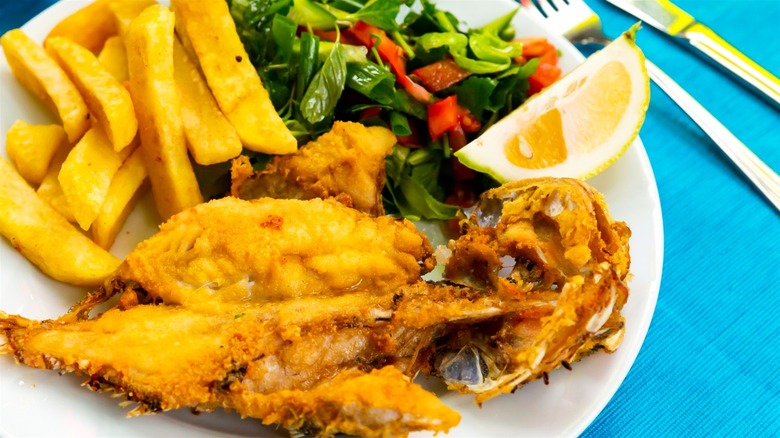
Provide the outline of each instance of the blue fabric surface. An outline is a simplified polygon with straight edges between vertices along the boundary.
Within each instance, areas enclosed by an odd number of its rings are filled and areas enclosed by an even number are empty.
[[[653,85],[650,108],[641,133],[656,176],[662,203],[666,247],[663,279],[655,315],[643,347],[635,363],[617,394],[583,435],[588,436],[748,436],[780,436],[780,215],[760,196],[700,130],[666,95]],[[707,108],[773,169],[780,170],[780,109],[776,109],[700,57],[648,26],[639,34],[639,43],[647,55]],[[780,15],[780,0],[676,0],[677,4],[717,31],[722,36],[773,73],[780,76],[780,43],[777,20]],[[49,0],[7,1],[0,2],[0,33],[19,26],[53,2]],[[600,0],[586,0],[601,17],[606,32],[614,37],[637,21]]]

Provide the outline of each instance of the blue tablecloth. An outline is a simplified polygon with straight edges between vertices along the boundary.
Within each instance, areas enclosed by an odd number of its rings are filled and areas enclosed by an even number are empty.
[[[650,108],[641,133],[657,179],[662,204],[666,247],[663,278],[655,315],[643,347],[633,367],[612,401],[585,432],[586,436],[636,435],[641,436],[741,436],[745,435],[780,436],[780,215],[759,195],[701,131],[666,95],[653,85]],[[648,26],[640,33],[639,42],[648,57],[683,86],[772,168],[780,171],[780,109],[774,108],[705,61]],[[780,77],[780,0],[677,0],[677,4],[718,31],[722,36]],[[54,1],[50,0],[4,1],[0,2],[0,33],[22,24]],[[636,21],[600,0],[586,0],[602,18],[606,32],[615,36]]]

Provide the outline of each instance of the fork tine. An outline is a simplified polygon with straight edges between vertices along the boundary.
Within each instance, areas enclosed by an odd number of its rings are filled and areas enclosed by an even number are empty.
[[[532,0],[519,0],[524,9],[537,18],[544,20],[545,18],[541,11],[537,6]]]
[[[544,15],[549,18],[550,17],[557,12],[555,8],[553,7],[552,3],[547,0],[536,0],[537,7],[541,10]]]

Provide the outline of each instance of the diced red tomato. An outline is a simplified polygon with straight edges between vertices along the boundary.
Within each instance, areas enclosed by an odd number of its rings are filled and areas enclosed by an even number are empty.
[[[557,49],[543,37],[531,37],[527,38],[521,39],[522,45],[522,55],[515,61],[523,63],[527,60],[533,58],[539,58],[541,63],[557,65],[558,60]]]
[[[448,132],[449,145],[452,151],[455,152],[465,147],[468,142],[464,131],[460,123],[457,126]],[[477,177],[477,172],[460,163],[457,158],[453,157],[452,159],[453,171],[454,177],[456,181],[463,181]]]
[[[433,141],[437,140],[445,133],[453,129],[460,124],[459,108],[457,102],[457,95],[451,95],[428,106],[428,125],[430,135]]]
[[[537,93],[557,80],[561,75],[561,69],[554,65],[545,63],[540,63],[534,73],[528,78],[529,86],[529,95]]]
[[[561,70],[557,67],[558,59],[557,49],[543,37],[530,37],[521,39],[523,51],[521,56],[515,59],[516,62],[523,63],[530,59],[535,58],[539,58],[539,64],[536,70],[528,79],[530,87],[529,90],[529,95],[537,93],[557,80],[561,74]]]
[[[448,137],[450,149],[455,152],[465,147],[468,142],[464,131],[460,123],[457,123],[453,128],[448,131]]]
[[[384,62],[388,62],[396,74],[401,71],[405,72],[405,61],[402,55],[402,50],[387,35],[383,30],[359,20],[348,31],[363,45],[370,49],[378,42],[377,51]]]
[[[461,125],[464,131],[471,133],[478,132],[482,127],[481,122],[469,112],[469,111],[462,107],[459,107],[460,114],[461,120]]]
[[[359,115],[360,120],[364,120],[376,117],[380,117],[379,116],[381,112],[381,108],[377,107],[369,107],[361,111],[360,116]]]
[[[540,61],[540,65],[541,64],[557,65],[558,61],[558,57],[557,50],[551,45],[551,49],[543,54],[539,57]]]
[[[393,72],[396,76],[398,81],[404,89],[412,95],[415,99],[424,103],[429,103],[432,97],[430,93],[422,86],[411,80],[406,73],[405,59],[403,56],[403,51],[383,30],[362,21],[358,21],[347,31],[353,36],[362,44],[370,49],[374,47],[377,41],[379,41],[377,48],[380,58],[385,62],[389,63]]]
[[[413,71],[412,74],[418,77],[425,87],[432,92],[437,92],[445,89],[461,81],[471,75],[472,73],[459,67],[454,60],[447,58],[419,68]]]
[[[418,123],[422,123],[413,118],[409,118],[409,126],[412,132],[409,136],[396,136],[398,143],[408,148],[417,149],[425,146],[427,140],[425,138]]]
[[[540,57],[541,56],[552,47],[554,50],[554,46],[549,43],[545,37],[527,37],[525,38],[521,38],[520,40],[522,44],[522,55],[528,58]]]
[[[406,75],[405,68],[405,62],[402,49],[395,44],[392,40],[383,30],[362,21],[358,21],[349,29],[353,36],[370,50],[378,42],[377,50],[382,60],[389,63],[394,73],[400,76],[400,72]]]

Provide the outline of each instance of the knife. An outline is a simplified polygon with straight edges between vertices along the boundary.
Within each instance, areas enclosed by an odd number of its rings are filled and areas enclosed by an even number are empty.
[[[668,0],[606,0],[606,1],[671,36],[686,40],[690,44],[762,93],[772,101],[780,108],[780,80],[720,37],[711,29]]]

